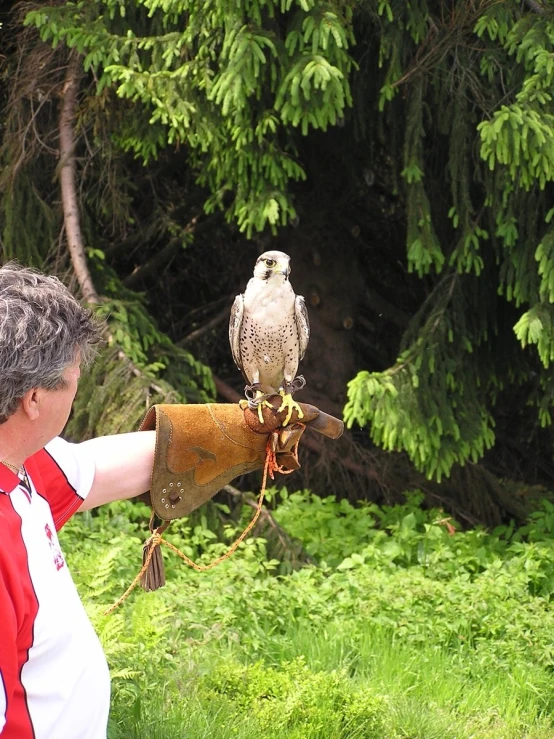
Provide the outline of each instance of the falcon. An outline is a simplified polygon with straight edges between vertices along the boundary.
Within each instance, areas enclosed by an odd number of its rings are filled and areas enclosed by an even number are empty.
[[[299,419],[304,416],[300,407],[292,398],[292,393],[304,386],[305,381],[302,376],[296,377],[299,362],[304,356],[310,336],[309,322],[304,297],[296,296],[289,281],[290,269],[290,257],[283,252],[274,250],[263,253],[256,261],[253,278],[249,280],[245,292],[236,296],[231,312],[229,327],[229,337],[233,358],[248,384],[244,391],[252,406],[257,406],[259,419],[263,424],[262,404],[270,405],[265,398],[278,393],[283,397],[279,411],[288,410],[283,426],[289,423],[293,410],[297,410]]]

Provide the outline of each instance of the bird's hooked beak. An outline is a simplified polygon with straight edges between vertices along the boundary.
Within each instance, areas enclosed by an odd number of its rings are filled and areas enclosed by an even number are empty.
[[[273,275],[280,275],[284,276],[285,280],[288,280],[290,273],[290,266],[288,263],[284,265],[282,263],[276,265],[272,268],[267,270],[265,274],[265,279],[267,280]]]
[[[276,273],[284,276],[285,280],[288,280],[291,271],[290,264],[290,260],[280,260],[276,266],[275,271]]]

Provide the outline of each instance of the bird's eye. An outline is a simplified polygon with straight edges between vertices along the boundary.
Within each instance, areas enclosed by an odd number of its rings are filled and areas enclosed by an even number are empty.
[[[267,267],[271,267],[275,266],[276,262],[274,259],[266,259],[265,262],[267,266]]]

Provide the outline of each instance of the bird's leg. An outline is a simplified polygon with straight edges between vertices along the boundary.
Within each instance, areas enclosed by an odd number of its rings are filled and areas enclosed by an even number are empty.
[[[264,405],[269,408],[274,409],[271,403],[265,399],[266,395],[262,392],[258,390],[257,392],[257,396],[256,400],[258,417],[261,425],[264,421],[262,410]]]
[[[246,386],[245,389],[246,400],[242,398],[239,402],[240,407],[244,410],[247,407],[257,410],[258,418],[261,425],[264,421],[262,410],[264,405],[270,408],[274,407],[266,399],[268,396],[255,386],[259,383],[254,383],[250,386]]]
[[[292,393],[304,387],[305,383],[304,377],[300,376],[291,382],[284,382],[283,387],[278,390],[282,398],[282,403],[278,410],[280,412],[286,409],[287,413],[282,425],[285,426],[290,422],[293,411],[296,410],[299,419],[303,418],[304,414],[299,404],[293,400]]]

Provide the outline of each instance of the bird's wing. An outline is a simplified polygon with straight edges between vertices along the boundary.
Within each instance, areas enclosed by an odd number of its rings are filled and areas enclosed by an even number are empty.
[[[244,308],[244,298],[242,294],[236,296],[231,310],[229,326],[229,339],[233,358],[238,368],[243,372],[243,365],[240,350],[240,332],[242,323]]]
[[[310,331],[308,315],[304,298],[301,296],[296,296],[295,301],[295,318],[298,332],[299,346],[299,359],[302,360],[305,354],[308,344],[310,335]]]

